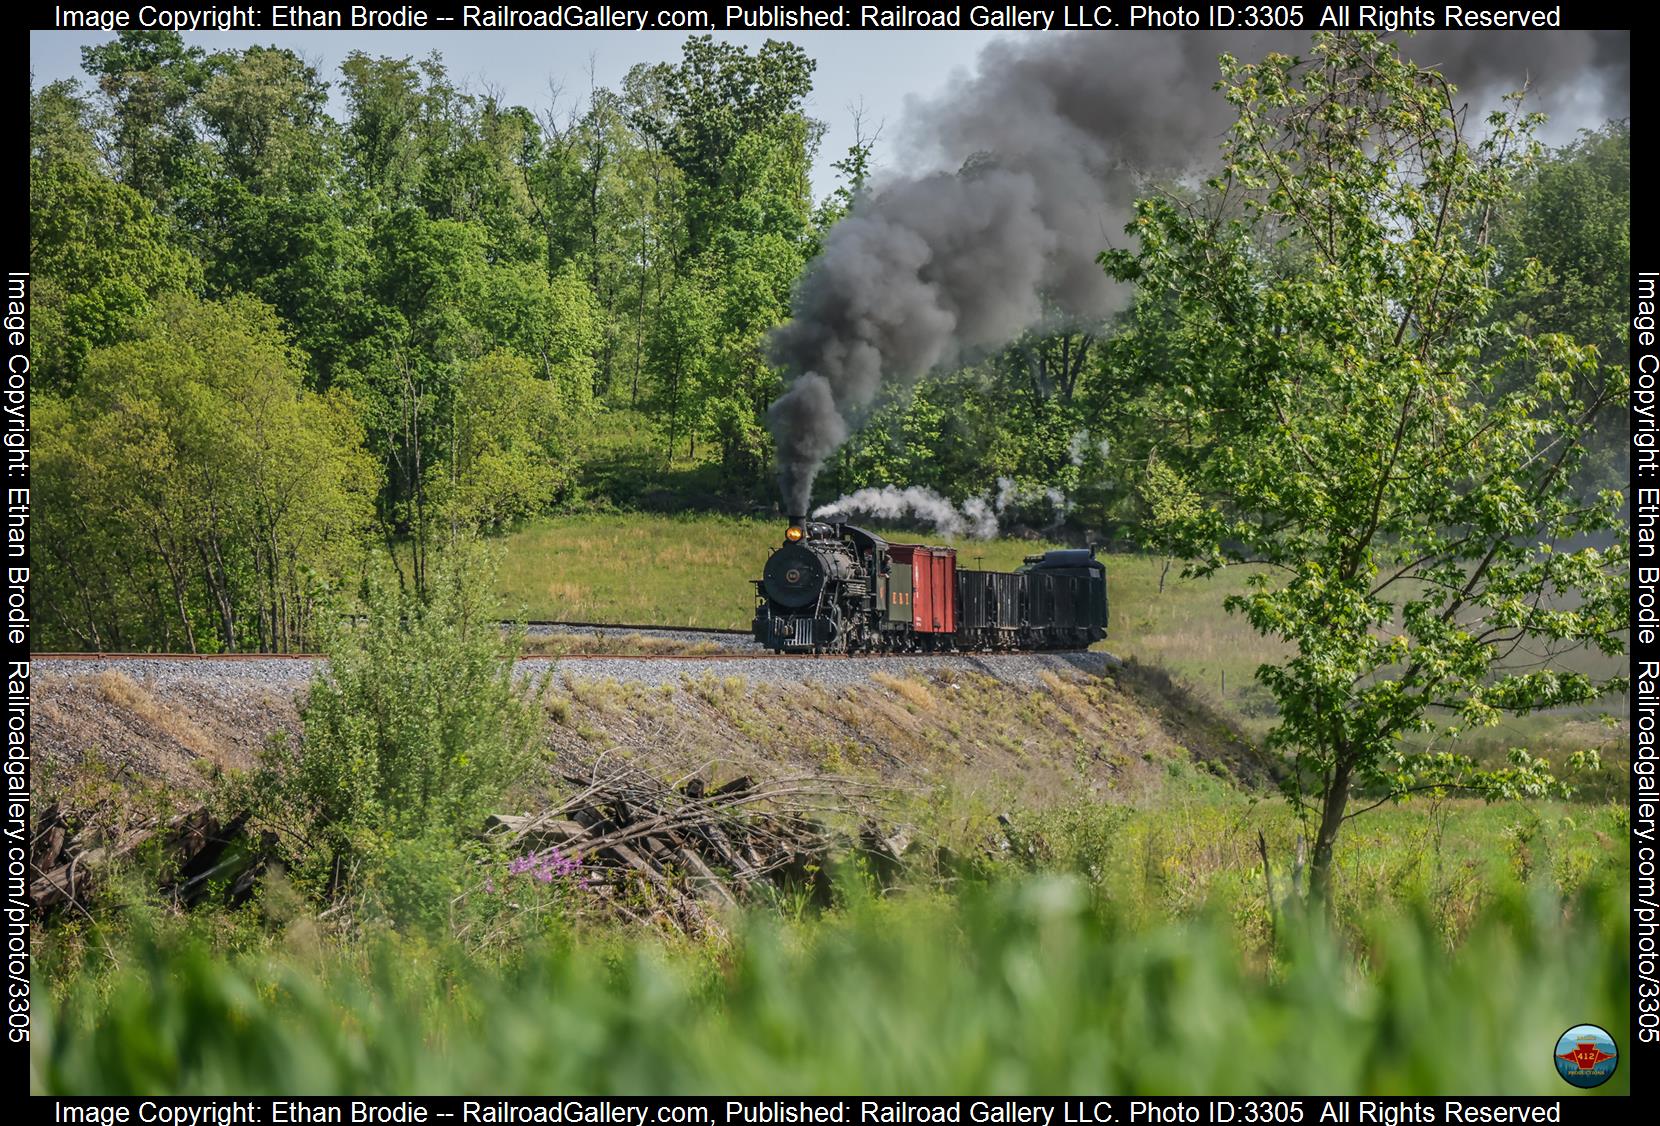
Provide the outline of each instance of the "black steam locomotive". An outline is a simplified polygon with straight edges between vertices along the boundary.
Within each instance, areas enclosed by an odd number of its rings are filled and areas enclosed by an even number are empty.
[[[1015,573],[958,569],[955,549],[912,544],[895,544],[851,524],[812,522],[792,519],[783,545],[769,557],[757,586],[757,607],[752,626],[756,642],[779,652],[951,651],[956,650],[1077,650],[1105,637],[1108,615],[1105,567],[1089,549],[1058,550],[1029,556]]]

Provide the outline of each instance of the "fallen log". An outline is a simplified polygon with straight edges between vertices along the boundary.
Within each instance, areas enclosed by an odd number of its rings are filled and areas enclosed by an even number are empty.
[[[54,869],[60,864],[68,836],[68,828],[58,804],[52,804],[41,816],[35,826],[35,832],[31,843],[30,864],[32,869],[42,872]]]
[[[84,843],[62,826],[63,840],[47,840],[34,850],[34,855],[55,861],[50,868],[36,867],[27,891],[30,904],[37,916],[44,916],[70,903],[83,905],[96,886],[101,871],[132,858],[152,841],[158,843],[161,859],[174,873],[161,890],[181,903],[193,903],[204,895],[217,877],[229,880],[233,889],[240,884],[245,894],[271,854],[276,840],[268,836],[255,843],[247,840],[247,814],[239,814],[222,823],[204,806],[198,806],[161,823],[150,819],[122,833],[112,842],[102,842],[102,832],[93,829]]]

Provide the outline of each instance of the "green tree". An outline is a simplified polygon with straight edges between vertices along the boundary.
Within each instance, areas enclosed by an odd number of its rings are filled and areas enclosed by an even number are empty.
[[[1143,201],[1133,226],[1140,250],[1104,256],[1112,273],[1138,282],[1160,324],[1144,327],[1166,354],[1171,426],[1158,461],[1182,478],[1195,503],[1171,506],[1161,536],[1202,575],[1234,563],[1258,563],[1248,594],[1228,600],[1258,631],[1288,643],[1294,656],[1257,671],[1281,709],[1269,741],[1292,760],[1291,797],[1316,823],[1311,887],[1324,898],[1330,886],[1334,847],[1356,791],[1375,804],[1423,789],[1467,788],[1493,795],[1543,792],[1551,780],[1543,764],[1518,748],[1510,768],[1481,772],[1459,755],[1406,752],[1406,734],[1492,724],[1501,716],[1589,702],[1625,686],[1623,676],[1599,680],[1535,658],[1576,646],[1621,653],[1629,584],[1617,492],[1581,501],[1569,485],[1600,409],[1624,396],[1620,379],[1598,371],[1594,354],[1561,334],[1521,335],[1491,320],[1500,292],[1514,281],[1487,238],[1495,213],[1512,201],[1515,172],[1532,156],[1528,117],[1499,114],[1473,139],[1453,88],[1439,75],[1401,60],[1393,44],[1370,34],[1319,35],[1307,59],[1274,54],[1251,66],[1224,56],[1222,89],[1239,114],[1224,148],[1224,170],[1197,209],[1167,198]],[[1599,551],[1581,537],[1613,531],[1614,545]],[[1506,663],[1519,650],[1535,655],[1527,664]]]
[[[641,397],[641,377],[647,370],[647,340],[654,335],[663,297],[679,267],[684,238],[683,206],[684,176],[649,132],[636,127],[640,120],[663,115],[662,74],[657,68],[636,65],[625,78],[619,100],[632,143],[620,151],[614,164],[618,173],[618,187],[623,199],[620,216],[629,267],[623,288],[627,303],[627,315],[623,331],[630,337],[623,346],[629,353],[629,405],[637,406]]]
[[[196,98],[218,65],[201,48],[186,46],[178,33],[169,31],[125,31],[112,41],[81,49],[84,71],[96,78],[104,111],[105,149],[120,181],[140,194],[161,212],[170,213],[179,193],[197,174],[200,110]]]
[[[300,649],[309,637],[318,607],[357,563],[375,481],[352,403],[303,390],[300,357],[294,353],[270,309],[248,297],[215,304],[175,294],[135,327],[133,339],[95,351],[73,398],[45,400],[38,446],[41,550],[50,563],[36,588],[40,616],[50,635],[77,639],[87,649],[123,646],[235,651]]]
[[[425,590],[428,552],[459,529],[431,490],[441,485],[453,495],[453,476],[464,468],[449,455],[458,430],[463,384],[482,358],[501,350],[522,358],[549,387],[537,400],[558,404],[557,441],[546,450],[558,449],[561,464],[573,456],[591,410],[598,313],[585,280],[575,266],[548,280],[539,263],[491,261],[487,233],[478,223],[430,219],[419,207],[405,206],[381,216],[370,239],[369,300],[360,314],[369,329],[354,347],[349,384],[364,407],[371,449],[384,461],[387,477],[378,508],[382,530],[398,566],[407,558],[415,590]],[[411,549],[406,555],[395,545],[398,536],[407,536]]]
[[[291,51],[275,48],[252,47],[242,54],[220,56],[218,69],[205,81],[196,101],[209,137],[226,173],[260,196],[296,193],[337,186],[330,182],[330,173],[338,164],[334,122],[326,114],[328,86],[311,67]]]
[[[673,459],[677,441],[690,435],[692,444],[702,420],[715,349],[715,314],[708,291],[694,279],[676,278],[662,299],[648,348],[648,355],[661,380],[657,413],[667,444],[666,458]]]
[[[559,399],[557,384],[535,377],[528,362],[508,352],[494,352],[466,366],[457,391],[443,461],[434,469],[438,480],[429,486],[448,523],[452,541],[473,530],[498,531],[514,520],[546,510],[568,480],[573,467],[564,425],[569,417]]]
[[[420,70],[411,58],[375,58],[354,50],[341,65],[341,89],[350,110],[344,132],[353,187],[381,206],[393,206],[413,199],[424,164],[421,137],[424,109]]]
[[[66,160],[87,167],[102,167],[95,136],[95,122],[92,108],[82,93],[79,83],[73,80],[59,80],[37,90],[31,84],[30,107],[29,151],[31,163],[43,168],[59,160]]]
[[[407,536],[411,542],[411,578],[417,591],[424,591],[427,554],[442,523],[427,491],[440,458],[461,366],[483,352],[467,310],[485,266],[481,232],[469,224],[429,218],[420,208],[406,205],[378,216],[369,240],[370,262],[364,336],[353,350],[349,386],[363,405],[370,447],[385,467],[385,484],[378,502],[379,522],[393,560],[397,562],[396,536]]]
[[[1494,240],[1503,259],[1519,268],[1531,260],[1541,272],[1532,285],[1505,295],[1498,311],[1526,315],[1530,332],[1570,332],[1598,349],[1603,363],[1622,364],[1626,357],[1629,325],[1622,311],[1630,292],[1631,138],[1629,121],[1610,121],[1601,129],[1583,132],[1575,142],[1544,155],[1521,179],[1519,199],[1495,216]]]
[[[420,200],[431,216],[467,222],[482,229],[490,257],[499,262],[539,263],[545,259],[546,236],[534,224],[535,210],[528,170],[537,161],[542,131],[529,111],[521,107],[502,107],[495,98],[476,99],[455,95],[440,103],[448,116],[428,126],[436,142],[428,156]]]
[[[203,263],[207,293],[218,296],[248,293],[275,307],[310,360],[309,384],[320,389],[332,385],[354,338],[361,334],[366,255],[361,231],[355,229],[347,190],[341,129],[326,113],[328,84],[300,58],[285,50],[254,47],[243,53],[217,55],[219,68],[207,81],[198,100],[204,122],[203,175],[181,199],[175,214]]]
[[[815,241],[808,176],[823,126],[804,115],[802,105],[811,88],[812,61],[794,44],[769,41],[754,53],[704,36],[687,40],[679,64],[664,64],[630,75],[629,100],[634,125],[675,167],[680,228],[673,243],[674,283],[664,286],[654,312],[649,351],[659,386],[655,398],[672,457],[679,439],[694,457],[699,439],[714,442],[729,482],[752,484],[765,477],[768,445],[762,420],[779,382],[762,356],[764,334],[785,317],[790,289]]]
[[[599,305],[601,317],[595,392],[603,397],[614,386],[620,361],[630,349],[635,353],[636,379],[648,297],[659,297],[660,277],[667,265],[669,239],[664,237],[660,198],[672,167],[630,124],[626,97],[602,88],[594,91],[584,112],[564,126],[548,128],[548,141],[535,172],[540,222],[546,229],[549,272],[580,266]]]
[[[732,212],[750,208],[748,189],[757,173],[754,150],[745,139],[784,131],[785,138],[806,121],[800,109],[810,90],[814,62],[795,44],[768,39],[753,55],[740,45],[717,41],[709,36],[692,36],[684,43],[682,62],[652,67],[656,100],[649,112],[638,117],[636,124],[658,144],[684,175],[687,245],[697,254],[716,240],[718,229],[742,220]],[[814,147],[821,129],[814,122],[800,141]]]
[[[1631,142],[1629,122],[1609,122],[1600,130],[1583,132],[1576,142],[1545,155],[1523,178],[1517,204],[1497,214],[1493,238],[1503,261],[1521,270],[1531,268],[1529,285],[1517,285],[1500,299],[1495,316],[1515,319],[1519,330],[1535,334],[1563,332],[1597,348],[1600,364],[1624,371],[1629,353],[1629,325],[1626,314],[1631,283]],[[1579,475],[1580,488],[1589,494],[1601,486],[1618,487],[1626,480],[1627,430],[1613,403],[1602,413],[1586,466]]]
[[[205,289],[212,296],[253,295],[276,309],[309,359],[308,384],[324,390],[340,379],[360,340],[372,331],[372,305],[364,295],[371,264],[362,231],[353,227],[337,192],[320,190],[270,196],[257,194],[237,179],[216,178],[186,206],[195,211],[193,235],[202,258]]]
[[[168,241],[166,225],[137,192],[110,179],[97,167],[69,157],[31,159],[30,255],[35,287],[34,341],[36,378],[41,388],[64,388],[76,382],[92,350],[125,338],[158,295],[199,285],[200,265]]]
[[[841,181],[814,211],[813,222],[816,229],[817,241],[821,241],[828,229],[847,215],[867,183],[871,174],[871,158],[882,131],[880,124],[868,137],[865,132],[862,106],[851,109],[854,139],[843,158],[831,162],[831,166],[841,175]],[[816,244],[812,255],[817,253],[818,248]]]

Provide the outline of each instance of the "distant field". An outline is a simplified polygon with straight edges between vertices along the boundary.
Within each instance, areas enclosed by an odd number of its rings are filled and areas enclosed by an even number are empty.
[[[782,534],[781,525],[720,516],[674,517],[620,516],[582,516],[537,523],[505,539],[506,552],[499,580],[507,611],[531,618],[722,628],[746,628],[753,611],[753,589],[749,584]]]
[[[537,522],[505,538],[500,584],[507,612],[530,618],[716,628],[747,628],[753,615],[755,580],[768,554],[782,542],[783,522],[700,514],[681,517],[631,514],[567,517]],[[1111,554],[1106,556],[1112,622],[1103,649],[1169,670],[1194,694],[1236,716],[1249,729],[1262,732],[1273,722],[1273,701],[1253,677],[1258,665],[1281,658],[1283,649],[1222,608],[1225,597],[1244,591],[1248,570],[1241,568],[1204,580],[1182,579],[1179,566],[1148,555]],[[1603,726],[1604,715],[1624,713],[1623,697],[1599,708],[1512,719],[1466,739],[1466,748],[1488,754],[1516,745],[1551,753],[1605,744],[1613,754],[1620,734]],[[1012,570],[1025,555],[1062,545],[1024,540],[952,541],[927,532],[914,538],[957,546],[961,566]],[[1606,676],[1619,661],[1582,653],[1571,660],[1572,666]]]
[[[782,541],[785,523],[714,515],[678,517],[631,515],[574,516],[536,523],[506,538],[500,585],[509,612],[534,618],[716,628],[748,628],[754,611],[754,581],[768,556]],[[1012,569],[1027,554],[1059,545],[1010,540],[957,542],[961,566]],[[930,534],[927,542],[953,542]]]

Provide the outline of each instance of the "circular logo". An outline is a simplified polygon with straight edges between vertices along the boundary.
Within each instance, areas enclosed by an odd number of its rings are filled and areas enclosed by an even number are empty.
[[[1618,1051],[1612,1036],[1604,1029],[1597,1025],[1583,1024],[1567,1029],[1557,1041],[1554,1052],[1556,1069],[1565,1081],[1579,1088],[1593,1088],[1605,1083],[1615,1072],[1618,1062]]]
[[[798,584],[801,580],[801,574],[800,569],[792,568],[785,572],[785,581],[793,585]]]

